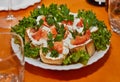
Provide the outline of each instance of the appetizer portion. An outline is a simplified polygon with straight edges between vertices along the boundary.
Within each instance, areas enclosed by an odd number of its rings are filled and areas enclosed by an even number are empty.
[[[110,43],[110,40],[111,34],[109,30],[107,30],[107,28],[103,21],[101,21],[97,19],[95,14],[91,11],[80,10],[79,9],[77,13],[72,13],[69,8],[65,5],[63,4],[59,5],[55,4],[52,4],[48,6],[42,5],[30,13],[30,16],[26,17],[25,17],[16,25],[10,30],[13,32],[15,32],[21,36],[22,36],[25,45],[24,50],[25,56],[28,57],[36,59],[39,59],[40,57],[40,61],[47,64],[58,65],[66,65],[78,63],[83,63],[81,64],[86,65],[89,59],[96,51],[105,50]]]

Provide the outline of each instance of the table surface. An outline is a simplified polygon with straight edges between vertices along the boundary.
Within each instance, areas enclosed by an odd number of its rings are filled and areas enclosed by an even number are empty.
[[[83,68],[81,69],[65,71],[57,71],[47,70],[32,66],[27,63],[26,62],[25,69],[25,75],[24,82],[120,82],[120,44],[119,39],[120,41],[120,35],[118,35],[115,33],[111,31],[112,34],[110,47],[109,51],[105,54],[105,56],[98,61],[91,65]],[[61,4],[67,4],[67,5],[70,9],[72,12],[76,12],[80,9],[91,10],[96,13],[97,18],[100,20],[104,21],[108,28],[109,29],[111,30],[109,25],[108,18],[108,14],[104,7],[99,7],[91,5],[86,2],[86,0],[43,0],[39,3],[36,3],[36,4],[25,9],[18,10],[13,12],[15,16],[20,16],[22,17],[26,16],[26,17],[30,14],[30,10],[31,11],[39,5],[43,4],[48,5],[52,3]],[[7,12],[5,11],[0,11],[0,16],[6,16],[7,14]],[[0,32],[3,31],[9,31],[9,29],[0,28]]]

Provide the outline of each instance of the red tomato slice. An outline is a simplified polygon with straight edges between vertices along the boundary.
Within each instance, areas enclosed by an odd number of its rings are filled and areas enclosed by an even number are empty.
[[[54,42],[54,49],[58,51],[60,53],[64,52],[63,51],[63,43],[61,42]]]

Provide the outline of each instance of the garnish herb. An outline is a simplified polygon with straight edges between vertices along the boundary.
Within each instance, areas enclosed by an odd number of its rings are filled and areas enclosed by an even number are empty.
[[[47,47],[42,47],[42,53],[47,54],[49,50]]]
[[[40,15],[42,15],[46,16],[48,13],[48,8],[44,6],[46,5],[42,4],[40,8],[33,9],[35,10],[31,12],[30,11],[30,16],[35,19]]]
[[[59,55],[59,54],[56,50],[52,50],[50,56],[53,57],[58,57]]]
[[[56,29],[58,34],[56,36],[54,40],[55,41],[61,41],[64,37],[65,31],[66,31],[63,24],[62,25],[56,24]]]
[[[53,38],[51,37],[53,37],[52,33],[49,33],[48,36],[48,40],[47,41],[49,48],[52,48],[54,46],[53,42]]]
[[[48,15],[47,17],[46,15],[46,20],[47,22],[50,26],[54,25],[55,21],[54,17],[50,15]]]
[[[80,36],[83,34],[77,32],[75,29],[74,31],[70,31],[70,33],[71,33],[73,38],[75,39],[77,35],[81,35]]]
[[[22,26],[24,26],[26,28],[31,27],[35,27],[37,25],[36,21],[37,20],[31,17],[29,17],[25,18],[25,16],[23,19],[19,21],[19,25]]]
[[[98,21],[95,14],[91,11],[89,10],[87,11],[83,10],[79,10],[78,13],[78,18],[80,18],[80,16],[83,20],[84,27],[84,31],[85,31],[91,27],[92,26],[96,26],[97,25],[97,21]]]
[[[44,21],[41,19],[39,22],[39,24],[35,26],[37,27],[36,30],[40,28],[43,24]]]

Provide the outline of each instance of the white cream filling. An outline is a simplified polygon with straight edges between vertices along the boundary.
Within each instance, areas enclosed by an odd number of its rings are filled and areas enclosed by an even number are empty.
[[[84,27],[77,27],[77,24],[80,20],[80,18],[75,18],[73,25],[73,27],[78,33],[82,33]]]
[[[27,32],[28,36],[31,41],[33,45],[37,46],[38,45],[42,45],[43,47],[47,47],[47,43],[46,39],[42,38],[37,41],[38,40],[36,40],[32,37],[33,33],[30,32],[30,29],[27,29]]]
[[[40,16],[38,16],[36,20],[38,26],[40,20],[45,16],[42,15]]]
[[[74,17],[73,25],[67,25],[69,30],[71,31],[75,30],[79,33],[83,33],[82,32],[84,28],[85,27],[77,27],[77,23],[81,20],[80,18],[76,18],[76,14],[74,15],[73,13]]]
[[[42,26],[42,29],[46,31],[48,33],[51,31],[50,28],[49,28],[46,26]]]
[[[92,26],[91,28],[90,26],[90,31],[91,33],[94,32],[98,30],[98,27],[96,26]]]
[[[66,56],[69,52],[69,49],[67,47],[63,47],[63,51],[62,54],[59,54],[58,57],[52,57],[50,56],[51,52],[48,52],[45,57],[48,59],[50,59],[55,60],[60,59],[64,57],[65,54]]]

